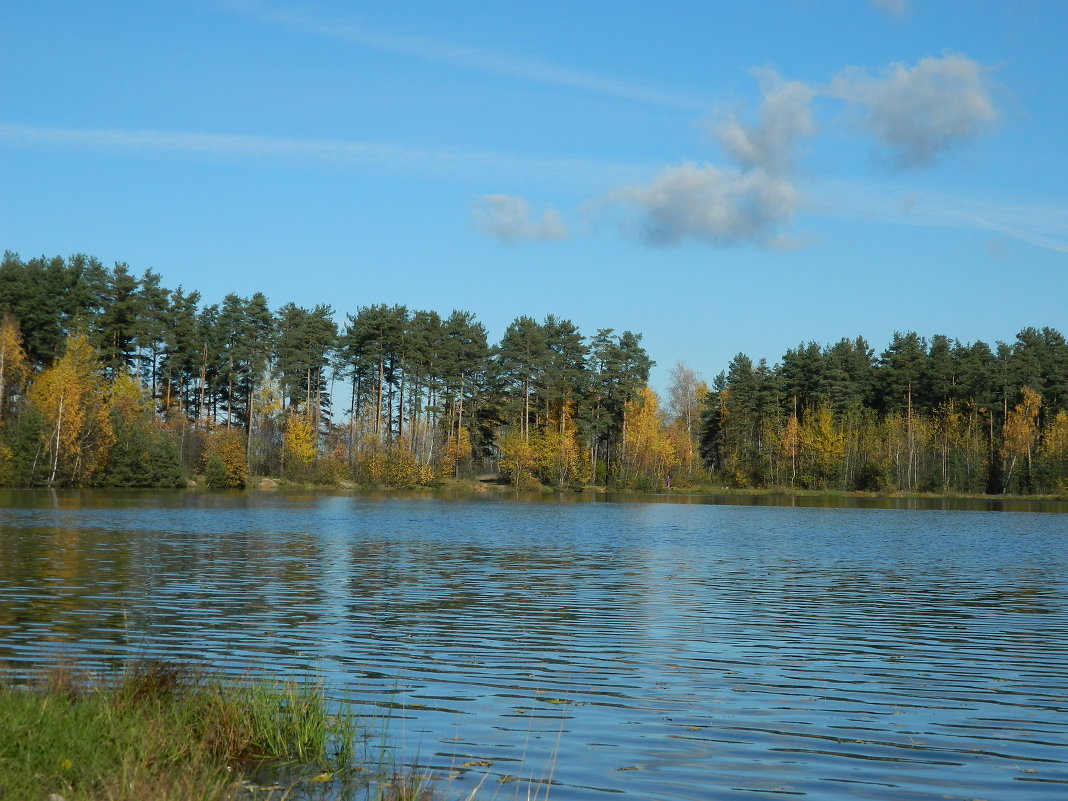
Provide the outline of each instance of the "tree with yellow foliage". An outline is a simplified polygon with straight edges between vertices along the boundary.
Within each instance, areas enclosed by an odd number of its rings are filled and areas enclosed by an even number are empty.
[[[625,485],[649,489],[662,486],[675,458],[674,448],[666,433],[656,394],[647,384],[639,394],[637,399],[627,404],[627,427],[624,438],[622,479]]]
[[[2,421],[11,397],[15,390],[20,387],[30,374],[30,370],[22,343],[22,339],[18,324],[10,315],[4,314],[0,322],[0,421]]]
[[[421,463],[406,437],[401,437],[383,447],[372,432],[369,436],[367,454],[359,461],[357,473],[363,483],[393,488],[408,488],[432,484],[437,477],[429,465]]]
[[[283,437],[283,472],[293,478],[306,479],[317,456],[317,439],[313,421],[310,415],[290,411],[286,418]]]
[[[179,454],[175,441],[170,432],[156,424],[154,406],[139,382],[125,370],[119,370],[116,374],[111,386],[110,412],[115,438],[107,463],[105,482],[110,486],[139,487],[178,486],[182,479]]]
[[[674,486],[685,486],[690,485],[699,469],[699,462],[696,442],[690,437],[683,420],[676,418],[665,430],[665,436],[670,443],[673,456],[673,462],[668,468]]]
[[[461,426],[454,435],[450,432],[448,436],[448,443],[444,453],[440,459],[437,472],[440,478],[444,478],[457,475],[461,461],[471,458],[472,448],[467,426]]]
[[[251,470],[257,475],[280,475],[282,471],[282,462],[284,458],[284,432],[287,415],[283,411],[280,389],[276,383],[264,380],[256,388],[251,405],[252,411],[249,427],[247,446],[248,460]]]
[[[1061,491],[1068,490],[1068,413],[1062,410],[1057,413],[1044,430],[1040,452],[1043,464],[1043,472],[1050,477],[1046,480],[1050,486]]]
[[[800,448],[812,470],[814,486],[825,487],[831,486],[838,478],[845,450],[845,436],[837,426],[830,405],[823,402],[806,415],[799,432]]]
[[[104,469],[114,437],[108,402],[108,388],[97,356],[84,334],[78,332],[68,338],[64,354],[55,364],[41,373],[30,387],[27,398],[42,418],[42,450],[47,472],[47,483],[87,484]]]
[[[535,449],[521,427],[515,425],[497,442],[501,454],[499,462],[500,468],[506,472],[516,489],[537,489],[542,486],[535,473],[537,462]]]
[[[676,483],[684,484],[707,476],[701,468],[698,452],[698,442],[701,424],[701,407],[709,392],[709,387],[695,372],[682,362],[677,362],[672,369],[668,389],[668,412],[671,423],[666,432],[671,442],[678,463],[674,469]]]
[[[558,489],[569,487],[579,487],[588,481],[590,474],[590,464],[582,458],[583,450],[578,441],[578,430],[573,421],[574,403],[564,400],[560,405],[560,411],[551,415],[556,420],[531,438],[533,457],[537,474],[542,482]]]
[[[1021,388],[1021,402],[1007,413],[1003,429],[1002,455],[1008,463],[1005,478],[1005,486],[1008,487],[1020,457],[1026,457],[1028,481],[1032,470],[1032,461],[1033,451],[1037,441],[1038,429],[1037,419],[1042,402],[1041,396],[1029,387],[1025,386]]]
[[[208,486],[214,488],[245,488],[248,476],[248,469],[243,432],[235,428],[215,430],[208,435],[205,446],[204,471]]]

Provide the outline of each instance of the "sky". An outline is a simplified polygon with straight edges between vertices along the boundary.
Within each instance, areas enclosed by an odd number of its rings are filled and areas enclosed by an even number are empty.
[[[0,1],[0,247],[26,258],[82,253],[162,274],[164,286],[199,290],[207,303],[263,291],[274,306],[330,304],[340,318],[372,303],[475,313],[495,341],[518,315],[570,318],[590,337],[603,328],[637,331],[656,366],[651,383],[662,391],[672,365],[680,360],[710,381],[739,351],[774,364],[791,346],[863,336],[880,352],[898,330],[994,344],[1031,325],[1068,332],[1068,47],[1068,2],[1061,0],[858,0],[475,2],[356,3],[291,0],[72,0]]]

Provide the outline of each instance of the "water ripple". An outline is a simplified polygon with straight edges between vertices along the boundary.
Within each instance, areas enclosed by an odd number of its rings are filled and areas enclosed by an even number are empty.
[[[9,494],[0,512],[0,660],[16,667],[76,657],[101,667],[155,652],[209,664],[237,675],[251,668],[322,675],[338,695],[386,727],[388,746],[400,762],[420,761],[455,783],[456,793],[509,777],[498,794],[522,799],[548,781],[553,799],[641,798],[703,799],[802,796],[821,799],[1060,799],[1068,782],[1068,532],[1064,516],[1006,513],[648,504],[522,502],[424,497],[60,493],[43,505],[40,496]]]

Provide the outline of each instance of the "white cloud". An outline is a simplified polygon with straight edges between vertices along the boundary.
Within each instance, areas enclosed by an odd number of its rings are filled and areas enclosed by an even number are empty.
[[[699,112],[707,107],[707,101],[661,88],[622,81],[534,59],[461,45],[421,36],[390,33],[346,20],[330,19],[280,7],[246,1],[229,3],[232,8],[255,19],[299,32],[391,53],[458,67],[519,78],[538,83],[568,87],[599,94],[661,106]]]
[[[482,197],[472,205],[472,212],[476,228],[488,235],[509,243],[514,243],[521,240],[550,241],[566,239],[569,235],[569,230],[560,214],[552,207],[547,208],[539,219],[532,218],[530,205],[524,198],[508,195],[496,194]]]
[[[790,220],[799,202],[798,192],[787,178],[761,170],[726,170],[707,164],[686,163],[664,169],[649,185],[621,190],[609,198],[626,204],[640,213],[640,232],[650,244],[668,245],[691,238],[719,245],[727,245],[745,242],[768,242],[779,225]]]
[[[993,97],[994,88],[987,69],[977,62],[957,53],[940,58],[926,57],[911,68],[901,64],[893,64],[880,78],[872,77],[865,70],[851,69],[839,74],[832,82],[828,90],[829,95],[864,108],[863,124],[886,150],[891,163],[898,168],[912,168],[930,165],[942,154],[974,138],[992,127],[998,116]]]
[[[791,178],[796,143],[815,132],[809,107],[815,91],[801,82],[786,82],[770,69],[755,72],[760,81],[763,101],[755,124],[745,125],[733,114],[713,129],[713,135],[735,167],[727,168],[689,162],[664,168],[649,184],[624,188],[607,197],[607,202],[620,202],[637,213],[637,226],[643,238],[651,244],[668,245],[690,238],[722,246],[750,242],[772,247],[797,246],[778,231],[791,220],[801,198]]]

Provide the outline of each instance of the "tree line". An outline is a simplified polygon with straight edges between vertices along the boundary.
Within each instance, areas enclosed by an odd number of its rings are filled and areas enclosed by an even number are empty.
[[[340,316],[326,303],[309,308],[287,303],[274,309],[262,293],[205,304],[197,291],[166,287],[151,269],[136,275],[124,262],[108,267],[85,255],[24,260],[8,251],[0,264],[0,485],[179,486],[196,474],[213,486],[243,486],[250,475],[280,477],[299,482],[416,486],[498,472],[516,488],[604,486],[653,490],[670,486],[790,487],[832,490],[1050,493],[1068,490],[1068,344],[1053,328],[1025,328],[1012,343],[965,343],[940,335],[897,334],[879,354],[860,336],[827,346],[803,342],[771,366],[739,353],[708,387],[686,364],[675,364],[663,402],[647,385],[652,362],[635,332],[603,329],[587,337],[569,319],[520,316],[495,344],[472,312],[457,310],[447,314],[380,303]]]
[[[774,367],[739,353],[716,379],[703,405],[699,448],[708,467],[720,480],[735,486],[780,486],[848,490],[887,490],[977,493],[1050,493],[1068,490],[1068,346],[1060,332],[1048,327],[1023,329],[1012,343],[964,343],[938,334],[927,340],[914,332],[898,333],[878,356],[863,338],[845,339],[824,348],[812,342],[789,349]]]
[[[24,259],[7,251],[0,267],[0,481],[7,486],[56,485],[175,486],[200,473],[214,486],[243,486],[251,474],[320,483],[345,481],[406,487],[477,474],[484,462],[500,465],[516,487],[563,486],[643,480],[627,424],[637,418],[652,362],[641,345],[641,334],[604,329],[587,339],[571,321],[548,314],[541,322],[525,315],[513,321],[497,344],[489,344],[485,327],[468,311],[439,312],[379,304],[361,307],[338,322],[331,305],[308,308],[289,303],[273,309],[264,294],[228,295],[218,304],[204,304],[198,291],[164,287],[161,276],[148,269],[139,275],[122,262],[109,267],[88,256]]]

